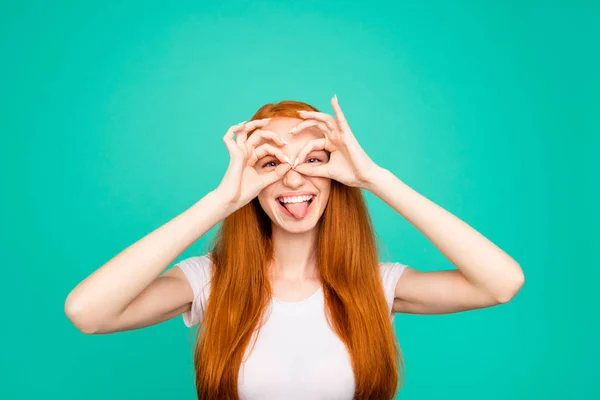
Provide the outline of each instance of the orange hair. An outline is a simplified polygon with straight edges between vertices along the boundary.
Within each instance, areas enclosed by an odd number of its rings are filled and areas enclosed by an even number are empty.
[[[317,260],[322,279],[326,311],[329,324],[346,346],[351,358],[356,384],[355,399],[393,399],[402,382],[399,378],[404,369],[400,347],[393,330],[380,276],[376,242],[367,207],[361,190],[332,180],[329,198],[319,225]],[[211,292],[199,329],[194,351],[194,361],[198,399],[238,399],[238,374],[245,351],[254,334],[264,323],[265,310],[271,301],[272,291],[267,269],[272,259],[271,221],[256,199],[225,218],[212,244],[210,255],[214,267],[211,284]],[[272,117],[297,117],[296,110],[319,111],[314,107],[302,102],[287,100],[262,106],[253,116],[251,120]]]

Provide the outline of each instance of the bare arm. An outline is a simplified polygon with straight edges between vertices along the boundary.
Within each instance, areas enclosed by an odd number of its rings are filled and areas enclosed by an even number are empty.
[[[294,167],[298,172],[311,176],[328,177],[350,186],[360,187],[372,192],[384,201],[421,231],[458,269],[449,271],[421,272],[412,268],[406,269],[395,287],[394,312],[435,313],[453,312],[485,307],[510,301],[524,284],[524,274],[518,262],[469,225],[411,188],[389,171],[380,167],[371,160],[359,144],[346,119],[335,94],[331,102],[337,118],[322,112],[301,112],[300,118],[306,119],[295,127],[296,132],[313,125],[322,130],[326,138],[309,141],[298,157],[303,159],[311,150],[324,149],[331,153],[328,163],[313,166],[305,163]]]
[[[398,313],[425,314],[446,314],[494,306],[503,303],[487,292],[479,289],[466,279],[464,275],[458,269],[423,272],[407,266],[395,288],[395,297],[392,310]]]
[[[372,191],[417,227],[458,269],[454,270],[423,272],[409,268],[398,282],[395,292],[394,312],[414,313],[448,313],[492,306],[510,301],[524,284],[524,274],[519,264],[501,249],[466,223],[412,189],[388,170],[382,169],[368,187]]]
[[[76,286],[69,294],[65,303],[65,313],[79,329],[87,333],[102,333],[149,325],[170,318],[188,309],[192,300],[191,289],[179,270],[168,271],[164,276],[157,279],[163,270],[188,247],[226,216],[226,202],[213,190],[184,212],[131,245],[122,251]],[[138,309],[141,303],[150,305],[144,310]],[[138,305],[137,311],[135,303],[136,297]]]
[[[283,160],[283,154],[280,149],[260,145],[261,140],[273,140],[280,146],[286,143],[269,131],[255,132],[251,144],[245,143],[248,133],[269,124],[267,119],[241,123],[230,127],[223,139],[230,153],[230,164],[219,186],[181,214],[126,248],[76,286],[69,294],[65,302],[65,311],[70,320],[84,333],[105,333],[138,328],[154,324],[169,319],[190,309],[193,298],[193,290],[180,268],[172,268],[163,275],[159,276],[166,267],[188,247],[220,221],[255,198],[263,188],[280,179],[291,166],[286,163],[265,174],[258,174],[253,167],[256,160],[249,162],[250,155],[270,153]],[[237,139],[232,138],[237,131]]]

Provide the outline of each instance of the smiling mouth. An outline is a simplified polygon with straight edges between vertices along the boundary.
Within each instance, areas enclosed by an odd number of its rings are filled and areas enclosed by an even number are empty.
[[[311,205],[316,195],[307,195],[305,196],[283,197],[279,197],[277,200],[281,208],[285,214],[292,217],[296,219],[301,219],[305,217],[311,209]]]

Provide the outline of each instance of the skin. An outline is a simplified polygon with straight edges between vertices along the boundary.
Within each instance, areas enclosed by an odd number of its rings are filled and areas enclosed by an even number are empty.
[[[263,209],[272,221],[272,237],[274,248],[274,258],[271,277],[275,298],[286,301],[297,301],[308,296],[320,286],[319,273],[314,257],[315,253],[318,224],[327,204],[331,183],[330,178],[305,175],[291,168],[281,179],[265,187],[258,195],[258,199]],[[301,164],[324,165],[329,159],[329,153],[323,149],[316,149],[300,154],[311,141],[324,138],[324,134],[318,129],[311,126],[293,135],[288,132],[304,120],[297,118],[274,118],[264,129],[272,132],[286,141],[280,148],[285,158],[290,161],[302,156]],[[277,198],[283,193],[308,191],[317,195],[313,198],[310,211],[303,219],[298,220],[287,215],[280,207]],[[273,155],[269,154],[257,160],[253,167],[260,174],[268,173],[282,162]]]
[[[433,243],[456,268],[447,270],[421,271],[407,266],[395,289],[394,312],[429,314],[451,313],[492,306],[510,301],[524,284],[524,275],[519,263],[468,224],[408,186],[391,172],[372,161],[359,144],[335,96],[330,100],[335,115],[318,112],[298,112],[298,118],[279,118],[239,123],[231,127],[222,138],[230,154],[230,163],[220,185],[182,213],[128,246],[78,284],[69,294],[65,302],[65,313],[78,329],[88,334],[107,333],[141,328],[170,319],[190,309],[194,293],[181,268],[165,269],[188,247],[226,217],[258,196],[260,204],[273,222],[274,260],[271,277],[275,298],[286,301],[298,301],[313,293],[320,284],[314,257],[316,227],[326,205],[332,178],[346,185],[368,189],[410,222]],[[303,221],[292,221],[276,209],[275,199],[281,192],[311,190],[317,192],[318,207]],[[313,162],[312,155],[329,153],[328,162]],[[270,156],[275,160],[268,171],[258,161]],[[249,131],[255,132],[247,139]]]
[[[291,130],[294,135],[300,135],[307,129],[318,129],[325,137],[310,139],[298,154],[301,159],[314,150],[326,150],[331,154],[328,163],[312,164],[288,160],[297,176],[330,178],[350,186],[360,187],[375,194],[419,229],[458,269],[426,272],[407,267],[396,287],[393,310],[397,312],[431,314],[448,313],[486,307],[509,302],[524,284],[524,274],[519,264],[497,246],[466,223],[411,188],[389,171],[379,166],[365,153],[352,132],[335,95],[330,101],[336,117],[320,112],[299,112],[299,117],[304,120]],[[313,268],[309,266],[310,254],[314,246],[314,237],[304,237],[298,236],[276,250],[277,268],[284,277],[287,272],[293,271],[293,276],[299,278]],[[280,235],[292,228],[271,217]],[[294,253],[290,256],[288,244],[293,244]],[[281,135],[283,130],[273,127]]]
[[[336,117],[325,113],[311,112],[300,113],[301,118],[305,119],[304,126],[318,126],[329,140],[315,143],[311,148],[325,148],[331,151],[330,161],[323,165],[299,165],[296,170],[309,176],[326,176],[352,186],[357,186],[370,191],[383,200],[418,229],[443,253],[456,269],[423,272],[408,266],[395,289],[394,312],[429,314],[451,313],[492,306],[510,301],[524,284],[524,274],[519,264],[512,258],[471,226],[408,186],[391,172],[374,163],[363,150],[350,128],[336,96],[330,100]]]

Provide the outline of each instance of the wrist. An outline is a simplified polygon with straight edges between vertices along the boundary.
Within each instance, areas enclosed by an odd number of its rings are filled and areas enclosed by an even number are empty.
[[[383,183],[390,172],[386,169],[378,165],[373,167],[367,178],[364,181],[362,188],[372,192],[376,192],[377,190]]]
[[[214,209],[221,220],[224,219],[235,211],[237,210],[236,201],[229,196],[223,191],[217,188],[209,192],[206,196],[210,199],[209,201],[214,205],[213,209]]]

